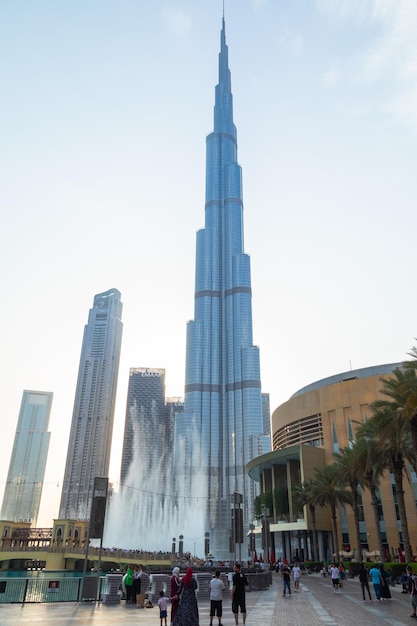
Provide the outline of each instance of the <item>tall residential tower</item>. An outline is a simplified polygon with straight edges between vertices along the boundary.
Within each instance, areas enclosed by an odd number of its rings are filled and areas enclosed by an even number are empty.
[[[164,485],[165,481],[165,474],[170,475],[170,468],[166,467],[166,457],[172,451],[172,428],[170,429],[166,419],[165,394],[165,369],[146,368],[131,368],[129,374],[129,381],[120,478],[121,486],[128,486],[128,478],[130,469],[139,476],[145,485],[151,473],[158,467],[157,475]],[[159,469],[160,464],[163,474]]]
[[[50,438],[50,434],[47,430],[50,416],[53,394],[49,392],[33,391],[24,390],[18,420],[1,511],[2,520],[31,522],[32,526],[36,526],[40,503]]]
[[[215,89],[214,130],[206,139],[206,182],[205,227],[197,233],[194,321],[188,322],[184,413],[176,418],[176,442],[181,442],[177,456],[177,471],[189,485],[188,493],[193,494],[193,480],[203,484],[207,503],[204,530],[210,533],[210,550],[216,558],[227,558],[237,549],[239,529],[232,525],[232,512],[237,506],[243,509],[243,535],[253,517],[253,499],[257,492],[255,487],[245,473],[245,466],[258,452],[252,438],[264,436],[259,356],[259,349],[253,345],[250,260],[243,248],[243,214],[241,169],[237,161],[237,136],[233,119],[231,83],[223,17],[219,61],[219,82]]]
[[[93,308],[90,309],[88,323],[85,327],[78,376],[69,443],[59,515],[60,519],[88,519],[90,515],[94,477],[108,477],[116,394],[122,334],[122,310],[121,295],[118,290],[112,289],[94,296]]]

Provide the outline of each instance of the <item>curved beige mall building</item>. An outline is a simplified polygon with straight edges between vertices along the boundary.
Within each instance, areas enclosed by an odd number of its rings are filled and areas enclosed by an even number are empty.
[[[370,415],[369,405],[380,397],[381,377],[388,377],[400,363],[393,363],[344,372],[315,382],[294,393],[288,401],[278,407],[272,414],[271,427],[273,451],[251,461],[246,467],[251,478],[260,482],[261,492],[275,492],[280,494],[280,503],[274,502],[274,510],[270,512],[270,535],[268,539],[268,554],[271,549],[276,557],[299,560],[312,559],[312,539],[310,514],[306,506],[303,511],[296,511],[292,499],[292,487],[313,478],[315,467],[332,463],[336,452],[353,444],[358,423],[363,423]],[[359,549],[363,555],[378,549],[375,524],[369,492],[365,490],[360,495],[360,519],[361,547],[353,544],[355,535],[351,507],[339,508],[338,515],[339,547],[351,555],[357,556]],[[400,522],[396,500],[396,488],[392,474],[387,471],[382,480],[378,491],[380,518],[379,522],[386,556],[393,560],[399,559],[403,548]],[[417,517],[416,512],[417,478],[414,472],[410,470],[410,481],[404,480],[406,506],[412,550],[417,554]],[[331,561],[333,553],[330,513],[327,509],[317,509],[318,545],[320,560]],[[258,535],[257,549],[262,552],[266,540],[260,526],[253,532]]]

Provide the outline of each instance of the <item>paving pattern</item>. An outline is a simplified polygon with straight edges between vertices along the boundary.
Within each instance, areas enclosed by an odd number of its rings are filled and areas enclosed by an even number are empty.
[[[344,589],[337,594],[333,593],[330,580],[317,575],[303,576],[301,580],[301,591],[286,597],[282,597],[281,581],[278,575],[273,574],[273,584],[268,590],[247,593],[247,626],[339,626],[403,626],[417,621],[410,618],[411,611],[409,597],[401,592],[400,587],[391,588],[392,599],[380,602],[363,602],[359,583],[355,580],[345,581]],[[113,605],[87,603],[17,604],[0,604],[0,626],[159,626],[159,611],[157,607],[150,609],[140,609],[124,603]],[[226,596],[223,601],[223,626],[234,626],[234,621],[230,601]],[[199,602],[200,626],[209,626],[209,601]],[[240,615],[239,624],[243,624]],[[217,626],[217,617],[213,625]]]

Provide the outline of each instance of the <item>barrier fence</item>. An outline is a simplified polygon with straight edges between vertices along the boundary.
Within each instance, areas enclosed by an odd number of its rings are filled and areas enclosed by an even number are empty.
[[[122,575],[114,575],[110,574],[104,577],[96,575],[86,577],[83,582],[82,577],[61,577],[57,576],[29,578],[0,578],[0,604],[11,603],[43,603],[62,602],[95,601],[99,598],[108,602],[120,602],[122,595]],[[144,573],[141,592],[146,594],[152,602],[156,602],[159,596],[159,591],[163,590],[165,594],[169,596],[169,586],[170,576],[165,574],[154,574],[148,575]],[[272,572],[267,572],[253,574],[247,573],[248,583],[247,592],[267,589],[272,583]],[[198,585],[197,596],[202,601],[209,599],[209,583],[212,577],[211,572],[195,573]],[[231,573],[222,572],[221,577],[226,586],[225,594],[231,588]],[[110,590],[110,586],[116,582],[117,589]]]

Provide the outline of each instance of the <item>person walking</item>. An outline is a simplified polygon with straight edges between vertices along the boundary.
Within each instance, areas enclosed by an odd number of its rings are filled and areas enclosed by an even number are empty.
[[[171,612],[171,624],[173,623],[179,604],[179,599],[178,592],[180,584],[180,567],[174,567],[172,571],[172,575],[170,581],[170,590]]]
[[[411,566],[407,566],[406,570],[408,578],[407,582],[408,592],[410,594],[410,598],[412,610],[411,618],[417,618],[417,587],[416,582],[417,584],[416,578],[417,578],[414,574]]]
[[[235,622],[236,626],[238,623],[239,607],[240,609],[244,625],[246,622],[246,611],[245,588],[248,583],[247,579],[244,573],[241,572],[241,567],[239,563],[235,563],[234,568],[234,572],[232,580],[233,585],[231,591],[232,607],[232,611],[235,617]]]
[[[338,592],[340,580],[339,575],[339,568],[334,563],[330,569],[331,578],[334,591],[334,595]]]
[[[281,573],[281,577],[283,581],[283,597],[287,596],[286,595],[286,590],[288,590],[288,595],[291,595],[290,579],[291,575],[291,571],[287,563],[284,562],[283,569],[282,567]]]
[[[192,568],[188,567],[185,575],[181,581],[178,589],[179,605],[173,622],[173,626],[199,626],[199,616],[197,600],[196,598],[197,582],[193,574]]]
[[[292,567],[292,572],[294,583],[294,591],[296,594],[298,590],[299,592],[299,585],[301,573],[301,570],[297,562],[294,562],[293,569]]]
[[[221,626],[222,608],[222,596],[225,586],[223,582],[220,578],[220,571],[216,570],[215,574],[209,584],[210,590],[210,626],[212,626],[214,616],[217,615],[218,619],[218,625]]]
[[[362,593],[363,597],[363,602],[366,602],[365,593],[365,589],[366,589],[369,596],[369,600],[372,601],[372,598],[369,587],[369,576],[368,571],[364,565],[362,562],[358,571],[358,576],[361,586]]]
[[[385,570],[385,566],[382,562],[380,566],[381,584],[381,598],[384,599],[391,599],[391,593],[389,588],[390,574]]]
[[[381,574],[379,569],[375,564],[374,567],[370,570],[369,574],[373,585],[376,597],[376,598],[379,602],[381,599],[381,581],[382,583]]]

